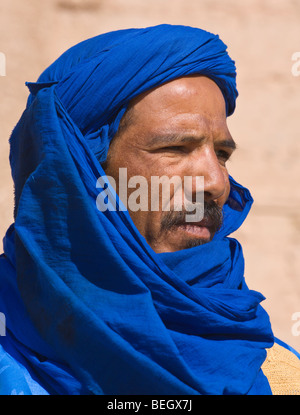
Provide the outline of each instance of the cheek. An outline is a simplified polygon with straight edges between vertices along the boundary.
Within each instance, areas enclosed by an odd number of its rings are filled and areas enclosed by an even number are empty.
[[[228,199],[230,192],[230,187],[229,175],[227,170],[225,170],[223,174],[224,174],[224,177],[225,187],[223,195],[218,199],[218,203],[220,207],[224,207],[223,206],[226,202]]]

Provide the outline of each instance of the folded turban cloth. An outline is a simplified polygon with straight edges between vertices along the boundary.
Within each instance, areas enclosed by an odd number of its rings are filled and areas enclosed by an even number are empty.
[[[12,134],[10,159],[15,188],[15,221],[4,238],[4,254],[0,260],[1,289],[0,294],[1,311],[6,315],[7,335],[0,338],[1,345],[30,375],[45,393],[58,394],[266,394],[271,393],[268,381],[261,370],[267,348],[272,346],[274,340],[268,316],[260,304],[264,297],[259,293],[249,289],[245,283],[243,254],[238,240],[228,236],[241,226],[253,202],[250,192],[230,177],[231,191],[223,210],[224,217],[223,226],[210,243],[173,253],[156,254],[137,230],[127,211],[99,211],[95,203],[100,190],[96,187],[97,179],[105,174],[101,166],[106,157],[109,144],[131,99],[143,92],[176,78],[193,74],[205,75],[216,82],[224,96],[228,116],[233,113],[237,96],[235,65],[218,36],[196,28],[182,26],[161,25],[154,27],[116,31],[89,39],[69,49],[42,74],[36,83],[28,83],[30,94],[26,109]],[[33,386],[21,387],[15,379],[16,393],[36,390]]]

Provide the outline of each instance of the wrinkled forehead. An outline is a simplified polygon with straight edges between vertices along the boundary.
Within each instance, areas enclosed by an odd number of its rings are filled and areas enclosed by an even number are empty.
[[[137,97],[131,100],[128,106],[128,112],[135,110],[135,116],[148,112],[172,111],[183,112],[189,107],[191,111],[198,112],[209,113],[213,115],[226,117],[226,106],[224,97],[221,90],[215,82],[208,77],[199,75],[194,75],[183,77],[170,81],[151,90],[141,94]]]
[[[214,81],[207,77],[201,76],[190,76],[176,79],[151,90],[139,96],[131,101],[129,108],[125,114],[120,125],[119,133],[123,132],[125,128],[130,130],[132,137],[136,136],[137,129],[140,142],[145,135],[151,140],[151,136],[155,141],[161,136],[181,136],[184,134],[186,138],[213,133],[215,135],[221,135],[223,139],[231,137],[226,120],[226,107],[224,98],[221,91]]]

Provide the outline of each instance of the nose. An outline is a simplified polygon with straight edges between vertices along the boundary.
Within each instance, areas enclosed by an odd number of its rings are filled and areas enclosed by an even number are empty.
[[[203,176],[204,180],[204,199],[207,201],[215,201],[225,195],[226,189],[226,179],[225,168],[220,163],[214,150],[215,149],[208,145],[201,149],[202,150],[195,159],[190,165],[192,172],[192,177],[199,176]],[[193,184],[193,192],[194,194],[198,192],[196,181]],[[203,193],[203,186],[201,190]]]

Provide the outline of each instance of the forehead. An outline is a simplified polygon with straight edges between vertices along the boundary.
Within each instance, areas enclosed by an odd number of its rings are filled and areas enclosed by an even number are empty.
[[[141,95],[132,101],[130,106],[131,122],[134,128],[140,127],[144,130],[155,132],[163,131],[167,132],[171,128],[178,130],[185,130],[190,133],[196,133],[197,130],[223,130],[227,128],[226,119],[226,112],[225,101],[222,93],[218,86],[209,78],[202,76],[191,76],[174,80]]]

